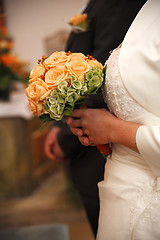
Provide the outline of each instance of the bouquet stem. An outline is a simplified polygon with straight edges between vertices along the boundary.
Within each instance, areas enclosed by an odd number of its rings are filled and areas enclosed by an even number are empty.
[[[111,154],[111,149],[109,144],[100,144],[96,145],[97,148],[103,156],[105,158]]]

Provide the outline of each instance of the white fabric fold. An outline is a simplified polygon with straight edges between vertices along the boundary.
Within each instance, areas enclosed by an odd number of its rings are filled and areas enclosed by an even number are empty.
[[[158,177],[160,176],[160,126],[148,126],[142,125],[144,126],[139,127],[137,131],[136,137],[136,141],[138,149],[140,153],[150,167],[155,176]]]

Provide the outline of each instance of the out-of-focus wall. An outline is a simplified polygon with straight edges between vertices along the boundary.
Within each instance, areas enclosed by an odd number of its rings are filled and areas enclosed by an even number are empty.
[[[4,0],[4,4],[6,15],[6,21],[9,33],[13,37],[14,43],[14,51],[21,60],[29,62],[29,69],[33,68],[37,62],[37,60],[46,54],[45,39],[54,34],[58,33],[58,31],[63,30],[69,31],[72,29],[64,22],[69,19],[73,16],[80,13],[84,9],[85,5],[88,1],[86,0]]]

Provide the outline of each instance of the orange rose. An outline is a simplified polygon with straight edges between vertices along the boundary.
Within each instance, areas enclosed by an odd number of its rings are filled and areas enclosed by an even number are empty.
[[[30,76],[31,80],[33,78],[37,78],[43,76],[44,75],[46,70],[44,66],[41,64],[37,64],[33,70],[31,71]]]
[[[99,62],[96,60],[88,60],[88,64],[92,67],[95,67],[93,66],[100,68],[102,70],[103,69],[103,65]]]
[[[81,58],[86,59],[86,56],[82,53],[71,53],[69,57],[69,58],[77,56],[78,57],[83,57]]]
[[[30,100],[29,99],[29,104],[31,111],[33,114],[33,115],[37,115],[38,117],[44,113],[43,110],[43,102],[37,102]]]
[[[60,68],[57,67],[49,69],[45,76],[45,81],[51,88],[54,87],[58,86],[59,84],[67,78],[68,74],[68,73],[63,66],[63,69],[62,67]]]
[[[50,90],[49,90],[47,85],[43,80],[39,79],[36,80],[29,85],[26,89],[26,94],[29,100],[36,101],[41,101],[45,99],[49,94],[52,91]]]
[[[79,53],[77,53],[70,55],[70,56],[66,64],[66,66],[72,74],[76,76],[78,78],[86,73],[90,68],[89,64],[85,60],[85,56],[83,54]]]
[[[46,68],[49,68],[57,66],[60,64],[63,64],[64,65],[68,58],[68,57],[64,51],[59,51],[61,52],[55,52],[49,57],[44,61],[44,66],[45,64]]]

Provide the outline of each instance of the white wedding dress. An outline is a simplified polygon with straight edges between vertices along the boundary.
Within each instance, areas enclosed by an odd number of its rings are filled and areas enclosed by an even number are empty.
[[[108,157],[105,170],[104,180],[98,184],[100,199],[100,211],[98,232],[97,236],[97,240],[160,240],[160,185],[159,178],[155,176],[147,163],[140,154],[120,144],[112,144],[112,153],[111,157]],[[111,112],[121,119],[146,125],[160,125],[160,118],[147,111],[136,102],[128,93],[122,81],[118,65],[118,60],[120,49],[118,48],[112,52],[107,62],[106,79],[104,86],[104,98]]]

